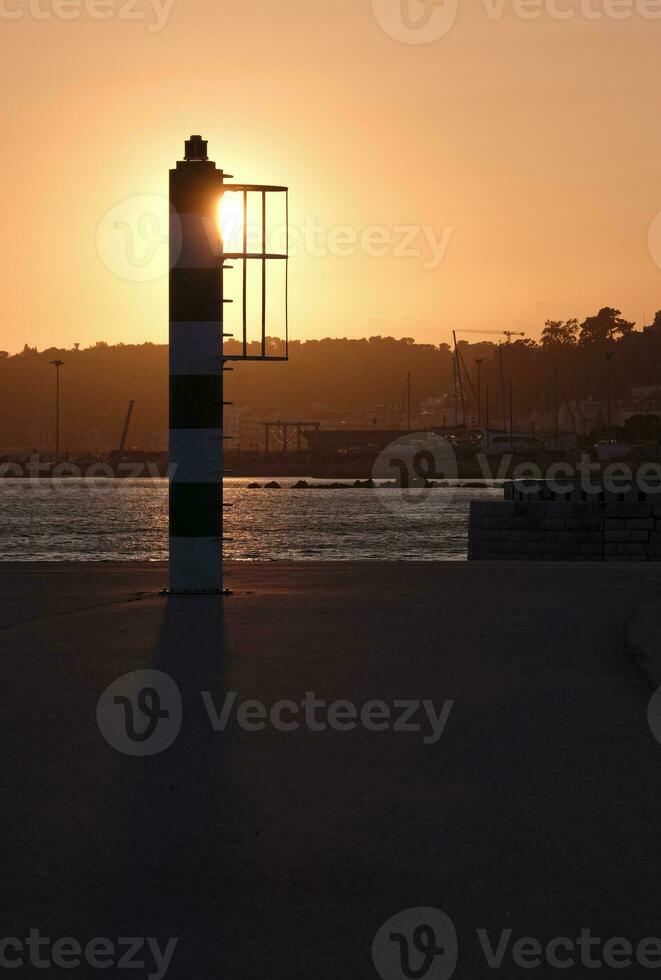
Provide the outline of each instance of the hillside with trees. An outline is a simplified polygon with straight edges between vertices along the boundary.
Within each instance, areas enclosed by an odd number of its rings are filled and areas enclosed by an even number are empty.
[[[109,345],[101,342],[89,348],[35,350],[27,346],[15,356],[0,351],[0,448],[48,448],[53,442],[55,370],[51,362],[58,358],[65,362],[61,371],[62,413],[62,446],[71,451],[103,451],[117,447],[129,399],[137,402],[130,443],[145,449],[163,449],[167,438],[168,351],[166,345]],[[276,412],[296,418],[314,418],[320,411],[345,412],[401,406],[407,373],[411,373],[413,407],[428,399],[441,399],[449,422],[454,419],[454,357],[449,345],[418,344],[409,338],[372,337],[364,340],[330,339],[291,342],[289,363],[248,363],[235,365],[235,372],[226,376],[226,397],[237,405],[249,405],[255,416]],[[615,308],[607,307],[585,320],[547,321],[539,343],[524,339],[505,345],[503,361],[507,384],[512,381],[518,414],[531,413],[534,409],[552,410],[557,393],[566,401],[604,397],[607,363],[611,357],[613,397],[625,397],[632,387],[661,385],[661,310],[650,325],[639,330]],[[482,390],[489,388],[493,419],[499,415],[502,388],[498,345],[492,342],[462,343],[458,346],[465,366],[464,383],[468,389],[467,375],[474,379],[475,361],[482,360]]]

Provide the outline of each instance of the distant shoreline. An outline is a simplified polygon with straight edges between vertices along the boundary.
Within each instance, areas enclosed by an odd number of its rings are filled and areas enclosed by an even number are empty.
[[[69,457],[56,462],[35,457],[0,462],[0,485],[7,480],[18,480],[36,483],[58,479],[70,480],[131,479],[167,479],[169,475],[169,462],[166,454],[156,454],[152,457],[127,458]],[[373,480],[375,457],[352,457],[328,460],[311,457],[307,454],[292,453],[279,455],[225,454],[225,476],[250,480],[284,480],[365,481]],[[458,458],[453,480],[501,483],[514,477],[520,479],[554,479],[574,476],[583,464],[572,457],[559,458],[545,455],[508,455],[487,457],[483,455],[467,458]],[[615,466],[624,465],[632,477],[653,465],[659,471],[657,478],[661,477],[661,463],[635,459],[620,464],[598,463],[587,453],[581,458],[590,460],[591,477],[598,482]],[[538,476],[521,470],[530,466],[538,471]]]

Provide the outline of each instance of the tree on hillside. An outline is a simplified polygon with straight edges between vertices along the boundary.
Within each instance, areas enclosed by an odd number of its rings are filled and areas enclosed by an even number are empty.
[[[541,341],[543,347],[548,348],[568,347],[576,344],[579,327],[578,320],[574,318],[566,321],[559,321],[547,320],[542,334]]]
[[[661,333],[661,309],[655,313],[654,319],[651,325],[645,327],[646,332],[650,330],[657,333]]]
[[[588,317],[580,326],[579,342],[584,346],[596,344],[604,345],[608,342],[632,333],[635,323],[623,319],[620,310],[606,307],[600,310],[596,316]]]

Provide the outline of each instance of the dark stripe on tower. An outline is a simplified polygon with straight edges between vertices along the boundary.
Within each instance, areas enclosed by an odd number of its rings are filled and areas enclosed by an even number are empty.
[[[170,537],[216,537],[221,535],[222,493],[220,481],[212,484],[186,483],[174,483],[170,488]]]
[[[222,308],[222,285],[220,268],[218,263],[215,268],[173,268],[170,274],[170,318],[171,322],[184,321],[219,321]],[[191,338],[191,343],[196,339]]]
[[[223,429],[223,408],[222,379],[220,375],[170,375],[170,429]]]

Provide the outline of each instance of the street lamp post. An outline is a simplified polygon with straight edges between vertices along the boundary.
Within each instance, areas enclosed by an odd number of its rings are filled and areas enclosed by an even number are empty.
[[[484,359],[480,358],[475,360],[477,381],[477,427],[481,429],[482,415],[481,380],[481,372]]]
[[[611,412],[612,394],[612,361],[614,356],[614,352],[610,351],[606,352],[607,372],[607,424],[608,436],[609,442],[612,438],[612,416]]]
[[[56,458],[59,458],[60,452],[60,380],[59,376],[61,367],[66,363],[63,360],[57,359],[50,362],[50,364],[56,368],[56,453],[55,451]]]

